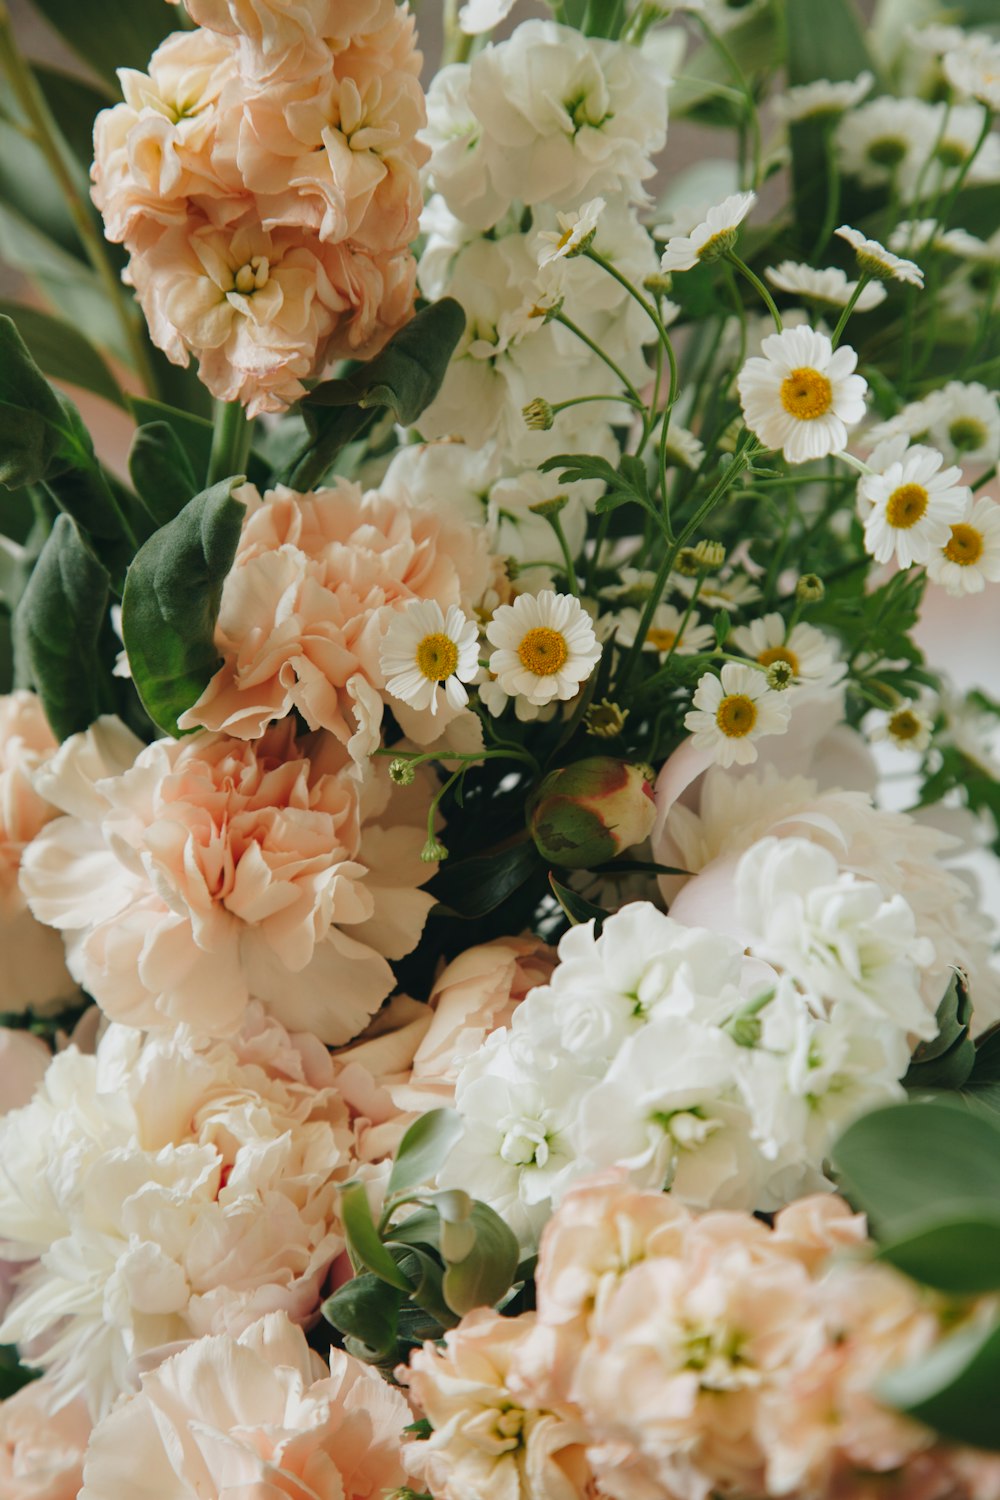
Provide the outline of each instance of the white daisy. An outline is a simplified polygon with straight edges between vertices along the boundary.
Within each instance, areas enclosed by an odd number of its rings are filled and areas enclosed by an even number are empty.
[[[983,264],[995,263],[998,257],[998,244],[986,241],[960,227],[943,231],[938,237],[936,243],[937,247],[944,249],[957,258]]]
[[[856,176],[864,186],[878,187],[887,185],[893,177],[908,175],[910,167],[918,171],[923,159],[922,148],[927,136],[926,106],[919,100],[882,96],[846,113],[837,125],[835,139],[841,169],[848,175]]]
[[[539,705],[573,698],[600,658],[601,652],[590,618],[576,598],[546,590],[535,596],[521,594],[512,605],[500,605],[487,627],[486,637],[494,648],[487,666],[505,692]]]
[[[872,73],[865,70],[855,80],[835,81],[820,79],[804,85],[791,87],[774,101],[774,113],[789,123],[819,116],[839,115],[859,104],[869,92],[874,81]]]
[[[928,574],[933,581],[941,585],[953,596],[982,592],[986,582],[1000,582],[1000,506],[985,497],[975,500],[970,496],[961,519],[951,524],[950,535],[943,547],[933,553],[928,563]]]
[[[958,92],[971,97],[995,111],[1000,110],[1000,44],[984,36],[966,40],[967,44],[945,54],[943,61],[943,70],[949,82]]]
[[[558,229],[553,231],[539,231],[535,244],[539,268],[543,267],[558,259],[581,253],[594,237],[600,216],[606,206],[605,199],[598,197],[584,204],[579,210],[564,214],[557,213]]]
[[[803,622],[796,623],[789,632],[784,618],[776,611],[733,629],[730,640],[737,648],[766,668],[783,661],[792,669],[796,685],[828,687],[843,677],[846,667],[839,659],[836,646],[831,637],[815,627]]]
[[[930,425],[931,440],[957,462],[965,464],[989,464],[995,462],[1000,454],[1000,411],[998,407],[997,394],[978,382],[967,383],[951,381],[938,391]]]
[[[936,420],[942,406],[941,393],[935,390],[921,400],[909,403],[893,417],[874,425],[863,434],[862,442],[866,445],[871,445],[878,449],[891,440],[904,438],[903,446],[893,455],[899,458],[908,440],[924,440],[929,438],[931,426]],[[871,460],[872,467],[884,467],[884,462],[876,463],[874,453]]]
[[[761,592],[758,586],[743,573],[736,572],[723,579],[707,579],[703,582],[698,595],[699,601],[707,607],[732,611],[753,603],[761,598]],[[675,573],[670,578],[671,587],[688,599],[692,598],[697,582],[697,578]]]
[[[897,256],[877,241],[866,237],[857,230],[843,224],[834,232],[838,237],[846,241],[855,251],[859,269],[880,280],[892,279],[922,287],[924,278],[923,270],[914,262]]]
[[[735,245],[739,226],[756,202],[756,193],[746,192],[729,196],[722,203],[709,208],[704,217],[686,235],[671,235],[661,258],[661,271],[668,273],[692,269],[701,262],[718,259]]]
[[[801,463],[844,450],[848,442],[847,428],[864,417],[867,382],[854,372],[858,354],[846,344],[834,351],[829,337],[810,328],[794,328],[770,336],[762,342],[763,357],[748,358],[736,380],[746,424],[769,449],[782,451],[788,462]]]
[[[445,615],[436,601],[414,601],[393,615],[380,648],[380,663],[389,693],[416,709],[437,712],[440,706],[439,689],[443,688],[446,701],[452,709],[462,709],[468,702],[468,694],[463,684],[473,681],[478,671],[478,629],[459,608],[451,605]]]
[[[986,140],[981,139],[986,112],[979,104],[952,104],[950,109],[942,103],[933,107],[933,120],[935,141],[934,158],[944,178],[948,181],[974,157],[967,169],[969,183],[995,182],[1000,168],[1000,144],[995,136],[987,135]]]
[[[693,708],[685,716],[685,726],[691,733],[693,747],[711,751],[717,763],[723,767],[756,762],[758,755],[755,741],[764,736],[784,733],[788,726],[791,709],[786,697],[770,690],[763,673],[756,669],[726,662],[719,677],[710,672],[700,679],[693,697]]]
[[[775,287],[790,294],[807,298],[841,308],[847,305],[857,288],[857,282],[850,281],[843,270],[834,267],[815,269],[805,264],[785,260],[776,267],[766,267],[765,277]],[[855,305],[855,311],[868,311],[880,305],[887,296],[885,288],[880,282],[875,281],[864,286]]]
[[[903,702],[894,709],[881,716],[869,730],[869,737],[872,742],[889,741],[899,749],[911,751],[923,751],[929,746],[933,725],[933,718],[922,706],[912,702]]]
[[[693,470],[697,469],[703,460],[705,451],[702,443],[690,430],[671,420],[668,428],[665,455],[665,462],[668,467],[681,467]],[[653,444],[658,446],[662,424],[662,417],[653,430]]]
[[[965,44],[968,36],[961,27],[943,24],[932,24],[921,27],[910,25],[904,28],[905,39],[913,49],[932,54],[941,55]]]
[[[693,613],[680,635],[684,612],[665,602],[657,606],[643,644],[643,651],[655,652],[662,658],[672,651],[679,655],[692,654],[713,649],[715,642],[715,631],[711,625],[701,623]],[[615,621],[615,634],[618,645],[629,648],[636,640],[642,612],[635,608],[626,607],[619,612]]]
[[[858,482],[859,509],[864,523],[865,550],[882,564],[894,559],[905,569],[915,563],[927,563],[934,552],[949,541],[951,524],[961,521],[970,491],[960,484],[961,470],[956,467],[942,469],[943,457],[937,450],[919,445],[907,450],[903,457],[890,463],[881,474],[866,475]]]

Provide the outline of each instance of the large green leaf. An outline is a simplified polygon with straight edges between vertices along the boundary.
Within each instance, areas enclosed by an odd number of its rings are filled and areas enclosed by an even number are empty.
[[[70,255],[79,256],[80,250],[78,237],[64,197],[43,153],[33,141],[12,124],[0,121],[0,201],[15,211]]]
[[[969,1034],[973,1011],[970,995],[964,979],[955,972],[936,1012],[938,1031],[934,1038],[918,1044],[903,1082],[908,1089],[958,1089],[967,1081],[976,1061],[976,1048]]]
[[[464,918],[479,918],[498,907],[543,868],[534,844],[529,841],[520,841],[504,849],[453,862],[448,861],[430,883],[429,888],[436,898],[452,912]]]
[[[181,27],[178,10],[160,0],[131,0],[102,6],[98,17],[91,7],[76,0],[34,0],[34,5],[68,44],[108,85],[110,97],[118,98],[116,70],[121,66],[145,71],[151,54],[166,35]]]
[[[360,1264],[383,1281],[405,1293],[412,1291],[411,1284],[383,1243],[372,1218],[366,1189],[363,1183],[354,1182],[342,1189],[340,1196],[341,1216],[350,1253],[356,1264]]]
[[[128,571],[123,599],[122,628],[134,682],[145,709],[155,723],[168,734],[179,735],[177,718],[196,701],[220,662],[214,638],[223,584],[238,545],[245,507],[231,497],[236,480],[229,479],[200,493],[141,547]]]
[[[452,1109],[440,1108],[429,1111],[418,1118],[406,1131],[397,1150],[387,1190],[388,1197],[431,1182],[461,1134],[463,1129],[460,1118]]]
[[[84,542],[77,526],[66,514],[57,519],[17,607],[14,631],[18,681],[32,680],[54,733],[60,740],[87,728],[104,708],[98,643],[108,608],[110,579]]]
[[[448,1265],[443,1278],[442,1289],[445,1303],[455,1313],[462,1317],[476,1307],[496,1305],[510,1287],[517,1269],[519,1255],[517,1239],[504,1221],[487,1205],[478,1201],[473,1204],[471,1221],[477,1233],[472,1248],[459,1260]]]
[[[881,1399],[927,1425],[946,1438],[1000,1453],[1000,1425],[997,1414],[997,1393],[1000,1388],[1000,1325],[962,1327],[919,1360],[919,1364],[893,1372],[882,1380],[878,1392]]]
[[[402,1293],[373,1274],[362,1273],[341,1286],[323,1303],[321,1311],[325,1319],[343,1334],[361,1346],[361,1356],[376,1362],[389,1356],[395,1350]]]
[[[207,478],[213,435],[213,424],[202,416],[180,408],[147,398],[132,398],[130,404],[138,426],[144,426],[161,421],[171,428],[186,456],[191,469],[195,475],[199,486],[203,485]]]
[[[943,1292],[963,1296],[974,1296],[1000,1289],[1000,1202],[994,1208],[985,1206],[977,1213],[956,1213],[925,1224],[913,1232],[882,1246],[880,1256],[914,1279]]]
[[[94,120],[98,112],[110,104],[107,95],[82,79],[60,70],[33,62],[33,69],[62,135],[79,163],[88,174],[94,154],[93,145]]]
[[[128,460],[131,479],[147,510],[159,525],[165,525],[175,518],[197,491],[199,487],[190,460],[174,428],[165,422],[156,421],[138,428],[134,436]]]
[[[14,320],[23,340],[41,370],[52,379],[75,385],[92,392],[119,406],[125,406],[125,400],[117,381],[102,356],[88,339],[72,324],[31,307],[0,300],[0,314]]]

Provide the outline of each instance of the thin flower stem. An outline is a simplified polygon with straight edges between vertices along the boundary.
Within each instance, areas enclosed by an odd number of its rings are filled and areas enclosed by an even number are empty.
[[[824,131],[824,149],[827,173],[825,209],[822,224],[818,235],[809,257],[810,262],[815,261],[825,248],[830,239],[839,211],[841,188],[841,181],[834,142],[833,126],[829,123]]]
[[[750,283],[763,299],[771,315],[779,334],[783,327],[781,317],[773,298],[763,281],[759,278],[733,250],[728,250],[725,257]]]
[[[644,407],[645,404],[634,385],[616,363],[576,324],[566,315],[560,312],[555,315],[555,319],[573,333],[602,360],[615,375],[637,405]]]
[[[244,474],[252,440],[253,422],[247,419],[242,405],[238,402],[216,402],[215,417],[209,465],[208,481],[210,485],[233,476]]]
[[[567,409],[583,404],[598,402],[620,402],[628,405],[633,408],[637,408],[637,402],[631,395],[618,393],[619,394],[606,393],[570,398],[551,405],[551,410],[554,416]],[[645,410],[644,404],[640,400],[638,404],[639,409]]]
[[[997,475],[997,464],[993,463],[971,486],[973,492],[977,491],[992,480]]]
[[[5,0],[0,0],[0,67],[29,123],[34,141],[43,153],[64,198],[75,229],[88,259],[119,321],[134,370],[146,392],[152,395],[156,387],[145,342],[137,321],[132,315],[105,240],[96,227],[81,179],[82,174],[58,126],[30,65],[18,46]]]
[[[575,565],[559,515],[555,513],[546,513],[545,517],[556,536],[564,561],[567,580],[571,593],[575,598],[580,598],[580,590]]]
[[[831,337],[831,344],[836,348],[849,319],[865,287],[872,278],[869,273],[862,271],[860,275],[854,291],[842,311]]]
[[[690,18],[696,23],[710,45],[723,62],[733,78],[747,111],[747,122],[750,130],[752,163],[751,179],[748,186],[756,192],[762,177],[762,143],[759,113],[752,90],[737,60],[728,46],[701,15],[694,11]]]

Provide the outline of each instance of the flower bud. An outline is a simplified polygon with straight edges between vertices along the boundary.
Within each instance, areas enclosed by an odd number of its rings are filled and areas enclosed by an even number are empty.
[[[604,863],[648,837],[656,820],[651,769],[603,755],[584,759],[547,774],[528,803],[528,828],[542,857],[553,864],[567,868],[588,868]]]
[[[590,707],[584,714],[584,723],[586,731],[591,736],[610,739],[618,736],[623,730],[630,711],[605,697]]]
[[[796,585],[796,596],[799,601],[805,603],[821,601],[824,597],[825,588],[822,580],[815,573],[807,573],[800,576]]]
[[[535,397],[522,408],[523,419],[528,427],[533,430],[549,430],[553,426],[554,414],[550,403],[541,397]]]
[[[395,785],[404,786],[410,785],[415,781],[416,772],[414,767],[408,759],[396,758],[391,761],[389,767],[389,778]]]

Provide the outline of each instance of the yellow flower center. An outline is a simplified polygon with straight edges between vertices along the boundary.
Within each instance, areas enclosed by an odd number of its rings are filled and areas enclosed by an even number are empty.
[[[677,640],[677,633],[666,628],[658,627],[651,627],[647,633],[647,642],[658,652],[667,652],[672,648]]]
[[[922,519],[928,509],[929,497],[925,488],[915,483],[899,486],[890,496],[886,508],[886,519],[889,525],[898,529],[910,529]]]
[[[950,424],[948,430],[949,437],[954,447],[960,452],[970,452],[984,445],[987,440],[988,434],[984,424],[974,418],[959,417]]]
[[[950,539],[943,549],[944,556],[950,561],[964,567],[973,565],[981,558],[984,548],[983,534],[967,523],[960,523],[952,526]]]
[[[800,674],[800,665],[798,656],[786,646],[777,646],[765,650],[758,655],[757,659],[759,664],[766,668],[777,662],[786,662],[796,676]]]
[[[565,228],[557,243],[557,249],[561,251],[571,240],[575,231],[576,226],[572,224]]]
[[[743,738],[752,731],[757,721],[757,709],[753,700],[745,694],[730,694],[723,698],[719,704],[716,714],[716,722],[722,733],[731,738]]]
[[[251,259],[237,270],[234,277],[234,288],[239,294],[248,295],[261,288],[267,283],[269,276],[269,263],[267,257],[255,254]]]
[[[417,666],[424,677],[432,681],[443,681],[455,672],[458,662],[458,648],[448,635],[441,633],[436,633],[424,637],[418,645],[416,655]]]
[[[905,742],[919,737],[923,727],[919,718],[911,710],[903,709],[893,713],[889,720],[888,726],[889,732],[895,740]]]
[[[569,653],[565,639],[561,633],[548,627],[536,627],[526,632],[519,646],[517,654],[523,666],[534,675],[543,677],[556,674],[565,663]]]
[[[818,371],[809,367],[801,367],[793,370],[782,382],[780,390],[781,403],[786,411],[799,420],[813,420],[826,414],[831,408],[833,401],[832,386],[827,377]]]

